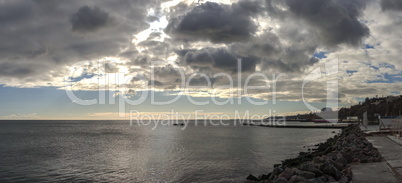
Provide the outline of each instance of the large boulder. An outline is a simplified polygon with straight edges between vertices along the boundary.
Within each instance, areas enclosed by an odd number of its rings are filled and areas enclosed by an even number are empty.
[[[249,180],[253,181],[257,181],[260,180],[256,177],[250,174],[246,179]]]
[[[299,166],[299,170],[304,171],[306,171],[311,172],[315,174],[315,177],[318,177],[323,175],[324,173],[318,168],[314,165],[310,163],[305,163]]]
[[[308,180],[305,178],[297,175],[293,175],[289,180],[288,183],[298,183],[305,182]]]
[[[310,179],[315,178],[315,173],[307,171],[300,171],[299,170],[298,175],[307,179]]]
[[[291,176],[295,174],[295,170],[292,168],[287,168],[277,177],[281,178],[285,178],[284,179],[288,180],[292,177]]]
[[[339,180],[341,178],[342,174],[339,169],[335,166],[329,161],[324,162],[321,166],[320,169],[320,170],[326,174],[331,176],[332,177],[336,180]]]
[[[281,177],[280,177],[273,182],[275,183],[288,183],[288,182],[285,178]]]

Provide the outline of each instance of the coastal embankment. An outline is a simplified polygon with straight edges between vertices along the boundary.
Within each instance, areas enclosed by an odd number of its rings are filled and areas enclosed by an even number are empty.
[[[311,152],[300,152],[298,157],[284,160],[281,164],[274,165],[273,171],[269,173],[258,176],[250,175],[246,178],[248,182],[288,183],[303,182],[321,183],[326,182],[339,182],[344,183],[351,182],[353,177],[352,168],[351,164],[378,162],[382,161],[382,157],[379,152],[366,138],[364,133],[360,129],[358,125],[350,125],[343,129],[341,133],[329,139],[323,143],[317,144]]]
[[[257,122],[253,121],[254,122],[243,123],[243,125],[248,126],[257,126],[261,127],[278,128],[314,128],[321,129],[323,128],[328,129],[332,128],[333,129],[342,129],[347,127],[352,123],[320,123],[308,122],[304,122],[294,121],[296,122],[290,121],[276,121],[278,122],[272,121],[268,121],[260,122],[262,121]]]

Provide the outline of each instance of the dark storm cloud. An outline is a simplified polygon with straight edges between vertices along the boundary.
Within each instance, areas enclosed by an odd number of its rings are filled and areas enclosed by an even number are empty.
[[[261,70],[267,71],[278,72],[288,72],[286,73],[292,72],[299,73],[309,66],[310,66],[319,61],[317,58],[312,57],[308,58],[308,56],[304,54],[300,54],[300,58],[292,62],[289,62],[286,57],[282,59],[274,59],[264,58],[260,65]]]
[[[402,10],[402,1],[400,0],[382,0],[381,3],[381,8],[384,10],[398,10],[398,11]]]
[[[314,29],[318,29],[322,39],[324,40],[326,45],[331,46],[335,46],[343,43],[355,46],[360,45],[362,38],[363,38],[369,35],[369,28],[359,21],[358,18],[365,6],[364,1],[353,0],[349,1],[345,0],[339,0],[335,1],[331,0],[286,0],[286,4],[288,5],[290,11],[298,18],[305,20],[308,24],[312,25]]]
[[[197,49],[181,49],[179,50],[174,50],[174,51],[178,56],[183,57],[189,52],[193,51],[197,51]]]
[[[24,78],[31,75],[38,74],[40,73],[38,72],[47,72],[48,66],[42,64],[32,63],[21,63],[3,62],[5,63],[0,63],[0,76],[3,77],[20,78]]]
[[[263,34],[258,36],[259,37],[254,37],[253,39],[246,43],[233,44],[231,47],[231,50],[236,53],[242,55],[251,55],[261,57],[274,57],[280,53],[282,49],[283,45],[280,42],[280,38],[272,32],[267,31]]]
[[[251,72],[255,71],[256,66],[259,61],[259,58],[250,56],[251,57],[246,57],[238,56],[234,54],[229,52],[223,48],[206,48],[195,51],[188,51],[184,56],[183,60],[185,65],[188,65],[193,67],[202,69],[205,68],[211,69],[219,71],[225,71],[230,73],[234,73],[238,71],[238,59],[241,59],[241,68],[240,68],[242,72]]]
[[[71,16],[70,21],[72,25],[72,30],[76,32],[80,32],[83,33],[96,31],[106,26],[111,24],[113,19],[112,18],[108,13],[98,7],[93,7],[93,8],[86,6],[82,6],[76,13]]]
[[[214,3],[208,3],[202,4],[186,12],[182,9],[186,6],[180,6],[177,11],[184,12],[182,16],[172,17],[166,30],[176,40],[183,40],[192,42],[209,40],[214,43],[229,43],[226,49],[207,48],[195,50],[181,50],[176,52],[182,59],[183,63],[202,72],[208,72],[208,69],[232,72],[236,71],[236,58],[248,59],[252,60],[243,63],[243,71],[254,71],[257,64],[263,70],[287,72],[300,72],[319,61],[313,55],[318,47],[327,46],[331,49],[341,44],[346,44],[355,46],[359,45],[364,37],[369,35],[369,29],[362,23],[358,19],[365,6],[364,1],[356,0],[350,1],[342,0],[334,1],[326,0],[320,1],[316,0],[298,1],[287,0],[283,1],[267,0],[264,4],[242,1],[229,5],[225,5]],[[272,21],[272,25],[279,24],[279,27],[269,27],[258,35],[254,34],[257,28],[248,29],[249,25],[255,26],[250,18],[268,15],[268,22]],[[242,31],[231,32],[236,28]],[[247,20],[247,23],[242,23],[241,20]],[[235,27],[241,24],[243,27]],[[266,14],[262,13],[263,8]]]
[[[48,73],[35,65],[52,65],[52,71],[58,71],[78,61],[102,58],[106,56],[117,56],[123,50],[131,45],[132,35],[149,27],[149,25],[146,21],[147,13],[147,8],[152,7],[159,6],[159,3],[155,1],[133,1],[127,0],[105,1],[60,1],[38,0],[31,1],[27,0],[7,0],[1,1],[0,12],[0,65],[4,63],[3,68],[7,67],[16,72],[3,72],[10,77],[26,77],[38,75],[44,76]],[[22,70],[26,70],[25,74],[20,74]],[[83,33],[85,34],[76,34],[76,32]]]
[[[144,75],[148,81],[148,86],[152,86],[156,88],[163,89],[173,89],[182,84],[182,74],[184,75],[184,73],[182,73],[182,68],[173,67],[172,65],[168,64],[169,65],[160,66],[156,66],[152,68],[149,72],[149,73]],[[137,80],[132,80],[133,84]]]
[[[259,7],[257,2],[253,1],[250,2],[242,1],[237,4],[226,5],[210,2],[205,3],[195,7],[185,14],[169,20],[169,24],[165,30],[170,35],[179,40],[189,41],[208,40],[215,43],[228,43],[248,40],[255,32],[257,27],[252,20],[252,16],[259,12]]]
[[[30,18],[28,17],[33,13],[31,8],[29,7],[33,5],[33,3],[32,2],[28,2],[24,4],[21,3],[17,1],[10,1],[1,4],[0,9],[1,14],[0,15],[0,22],[3,26],[7,25],[11,25],[15,23],[16,22],[20,23],[25,22],[26,18]]]
[[[261,62],[259,62],[260,68],[265,71],[295,72],[300,72],[309,66],[312,65],[319,60],[312,58],[317,46],[311,35],[298,32],[301,28],[294,25],[289,26],[283,24],[277,36],[275,33],[268,31],[254,38],[246,43],[236,44],[232,44],[231,48],[231,52],[247,57],[252,57],[252,56],[261,58]],[[281,42],[290,42],[293,44],[284,44]]]
[[[168,80],[173,79],[171,78],[175,79],[181,76],[180,73],[180,71],[169,64],[170,65],[168,65],[161,67],[154,67],[152,70],[152,71],[156,78],[157,77],[156,79],[161,80],[167,79]]]

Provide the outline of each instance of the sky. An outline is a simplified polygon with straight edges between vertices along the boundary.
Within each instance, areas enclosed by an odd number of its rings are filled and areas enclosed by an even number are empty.
[[[146,1],[126,0],[79,0],[65,1],[43,0],[0,0],[0,119],[95,119],[170,118],[184,117],[193,119],[202,118],[259,118],[275,115],[290,115],[317,111],[324,107],[337,109],[355,104],[367,97],[399,95],[402,87],[402,0],[226,0],[206,1],[150,0]]]

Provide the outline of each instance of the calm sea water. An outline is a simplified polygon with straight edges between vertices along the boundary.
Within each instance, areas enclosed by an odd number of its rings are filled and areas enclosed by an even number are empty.
[[[269,172],[274,164],[284,159],[294,157],[301,151],[307,151],[303,146],[312,145],[321,142],[334,135],[333,129],[300,129],[239,126],[225,126],[197,125],[191,124],[183,131],[181,126],[159,126],[153,130],[151,125],[147,126],[129,125],[129,121],[0,121],[0,182],[53,182],[57,181],[72,182],[244,182],[248,174],[258,175]]]

